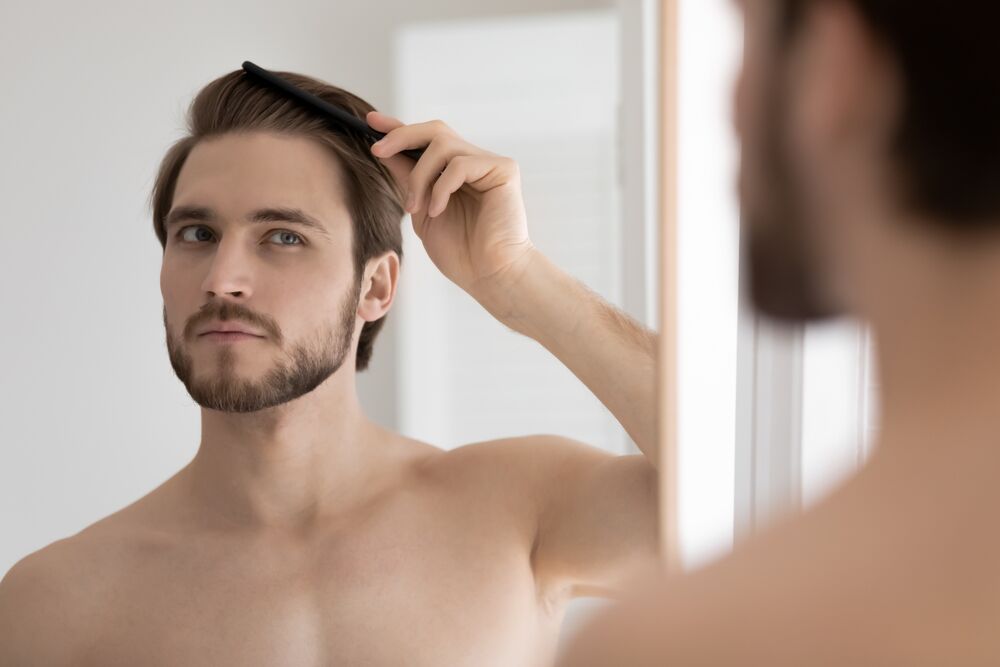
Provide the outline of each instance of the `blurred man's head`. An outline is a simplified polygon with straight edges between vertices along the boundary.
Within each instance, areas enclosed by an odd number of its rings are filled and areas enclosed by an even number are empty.
[[[393,301],[402,251],[400,223],[403,216],[399,188],[386,168],[370,154],[366,141],[336,133],[311,111],[237,71],[214,80],[197,95],[189,110],[187,135],[172,146],[163,161],[152,194],[154,228],[163,248],[161,287],[168,352],[172,366],[196,402],[206,408],[235,412],[249,412],[280,405],[313,390],[351,359],[351,372],[368,367],[374,340]],[[348,92],[294,73],[278,72],[284,78],[363,119],[372,106]],[[221,325],[248,329],[260,336],[234,341],[202,334]]]
[[[943,4],[908,0],[742,0],[746,21],[745,63],[736,94],[736,123],[744,146],[741,179],[744,248],[754,301],[765,314],[798,321],[858,310],[867,267],[877,266],[883,249],[914,235],[934,239],[982,242],[1000,222],[1000,68],[996,67],[994,40],[1000,14],[997,3],[966,0]]]

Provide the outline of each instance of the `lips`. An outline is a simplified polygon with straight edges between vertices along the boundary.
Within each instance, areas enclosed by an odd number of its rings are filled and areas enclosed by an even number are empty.
[[[263,335],[249,328],[239,326],[230,324],[218,323],[209,325],[198,333],[199,336],[211,333],[241,333],[259,337],[263,337]]]

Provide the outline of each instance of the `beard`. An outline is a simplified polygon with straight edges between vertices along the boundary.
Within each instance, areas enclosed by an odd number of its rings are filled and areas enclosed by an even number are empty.
[[[782,82],[780,58],[775,58],[762,126],[750,155],[744,146],[741,169],[752,170],[754,186],[747,192],[741,192],[741,265],[746,267],[750,295],[755,306],[760,312],[775,319],[798,323],[838,316],[844,311],[833,300],[823,284],[822,256],[809,225],[817,221],[806,205],[803,187],[790,157],[786,139],[788,96]]]
[[[169,359],[172,367],[194,401],[203,408],[225,412],[240,413],[255,412],[287,403],[315,389],[342,366],[351,347],[361,286],[360,280],[348,293],[334,323],[321,331],[314,341],[295,345],[259,381],[240,377],[236,368],[238,352],[234,351],[233,344],[218,345],[212,352],[202,355],[214,368],[211,375],[204,371],[195,379],[193,358],[173,336],[167,321],[165,305],[163,311]],[[185,329],[185,340],[194,336],[194,324],[216,319],[252,322],[256,324],[268,324],[241,306],[224,301],[219,307],[202,311]],[[264,328],[276,334],[271,340],[280,346],[282,338],[274,324]]]

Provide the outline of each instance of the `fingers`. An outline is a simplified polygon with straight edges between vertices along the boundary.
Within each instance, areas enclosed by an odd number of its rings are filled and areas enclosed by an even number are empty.
[[[387,132],[386,136],[372,146],[373,153],[380,157],[389,157],[404,149],[421,148],[428,146],[435,137],[446,134],[455,134],[446,124],[439,120],[433,120],[409,125],[398,125]],[[396,119],[386,119],[386,125],[392,120]]]
[[[423,195],[430,180],[440,174],[449,157],[442,150],[443,137],[455,137],[454,133],[441,121],[436,120],[407,126],[397,119],[373,110],[367,114],[366,119],[372,128],[386,133],[384,137],[371,146],[371,153],[384,162],[408,196],[403,208],[410,213],[416,212],[423,200]],[[410,148],[426,148],[425,152],[415,164],[410,159],[397,155],[400,151]]]
[[[422,209],[427,191],[442,172],[450,161],[458,155],[461,148],[459,141],[452,137],[443,135],[434,138],[408,176],[408,194],[406,203],[404,207],[408,212],[413,213]]]
[[[410,173],[414,165],[413,160],[407,157],[394,155],[387,158],[380,158],[381,162],[386,166],[401,189],[406,191]],[[366,122],[375,130],[386,133],[404,125],[400,120],[386,114],[374,110],[366,113]]]
[[[374,110],[366,113],[366,120],[370,127],[381,132],[387,133],[394,129],[403,125],[402,121],[383,113]]]
[[[488,175],[497,165],[496,157],[459,155],[450,160],[446,168],[437,180],[433,186],[427,210],[427,215],[433,218],[445,210],[451,195],[468,182],[478,181]]]
[[[466,183],[472,184],[475,189],[482,192],[518,176],[518,168],[513,160],[490,153],[465,141],[439,119],[407,126],[397,119],[378,112],[370,112],[366,118],[372,127],[387,134],[380,140],[371,146],[372,153],[385,162],[400,183],[405,183],[407,198],[404,209],[412,215],[425,208],[425,199],[429,198],[424,217],[436,217],[446,208],[451,195]],[[396,154],[408,148],[424,148],[423,156],[415,163],[393,164],[402,158]]]

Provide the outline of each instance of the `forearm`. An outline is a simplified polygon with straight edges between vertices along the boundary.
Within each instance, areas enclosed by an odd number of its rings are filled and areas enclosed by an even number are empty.
[[[538,251],[532,251],[517,272],[501,286],[497,285],[478,300],[500,321],[516,331],[536,340],[552,353],[578,377],[616,417],[651,463],[657,464],[655,401],[655,334],[619,310],[559,268]]]

